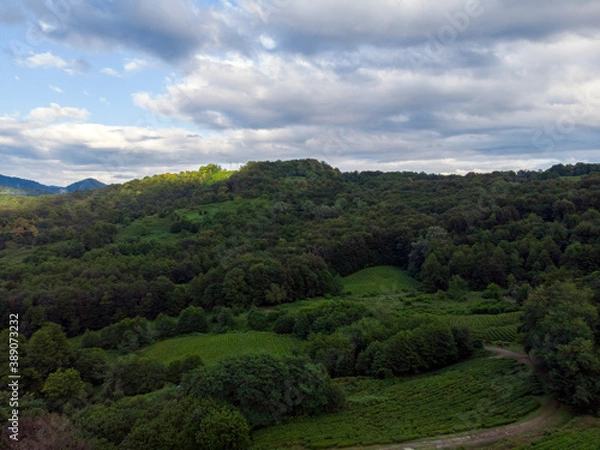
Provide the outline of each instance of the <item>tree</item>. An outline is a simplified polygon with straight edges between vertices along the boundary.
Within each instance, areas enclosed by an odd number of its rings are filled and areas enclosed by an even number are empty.
[[[504,290],[498,285],[494,283],[490,283],[482,294],[482,297],[486,299],[491,299],[499,301],[503,299]]]
[[[413,275],[417,275],[420,271],[422,266],[433,251],[446,245],[448,237],[447,231],[440,227],[435,226],[427,228],[425,235],[411,244],[411,251],[409,255],[409,272]]]
[[[538,366],[548,373],[552,388],[560,399],[582,409],[591,410],[597,409],[600,405],[600,358],[596,340],[599,335],[600,325],[598,310],[591,302],[592,294],[590,290],[578,288],[575,284],[567,282],[556,282],[536,289],[525,302],[522,329],[525,333],[525,345],[527,350],[532,352],[539,362]]]
[[[130,356],[117,359],[108,372],[103,387],[105,397],[117,397],[143,394],[160,389],[164,386],[166,379],[166,369],[164,365],[158,361],[150,359],[139,358],[134,356]],[[143,373],[143,377],[139,376]]]
[[[160,313],[154,322],[154,329],[155,335],[157,339],[164,339],[175,336],[177,332],[177,319],[168,316],[162,313]]]
[[[267,329],[269,325],[268,317],[265,313],[260,310],[256,308],[252,308],[248,314],[247,321],[249,327],[253,330],[259,331],[263,331]]]
[[[48,399],[50,406],[54,409],[59,409],[68,403],[75,403],[82,402],[87,396],[85,388],[85,384],[82,380],[78,371],[72,368],[67,369],[59,369],[55,372],[49,375],[42,389],[42,394]]]
[[[422,367],[422,363],[415,344],[413,333],[407,330],[399,332],[391,338],[385,342],[384,346],[383,355],[386,367],[395,375],[401,375],[414,372],[418,372]]]
[[[600,354],[594,347],[594,341],[577,338],[567,344],[559,345],[556,354],[556,366],[549,374],[557,391],[561,394],[562,398],[584,410],[595,411],[600,407]]]
[[[178,318],[176,329],[178,335],[196,332],[206,333],[208,330],[208,323],[206,319],[206,314],[202,308],[193,306],[190,306],[181,312]]]
[[[413,331],[413,336],[416,349],[421,361],[421,369],[428,370],[446,366],[458,360],[458,350],[450,327],[445,323],[438,321],[431,321],[420,326]]]
[[[171,450],[176,448],[180,450],[246,450],[250,444],[250,429],[245,419],[241,413],[229,405],[209,399],[198,399],[191,396],[186,396],[179,399],[168,400],[160,406],[159,412],[152,415],[146,420],[138,420],[118,448],[125,450]],[[147,405],[146,410],[158,405]]]
[[[183,375],[199,367],[204,365],[200,356],[196,355],[189,355],[183,359],[179,359],[171,362],[167,367],[166,377],[168,381],[176,384],[180,383]]]
[[[117,349],[120,354],[124,354],[133,352],[139,349],[140,347],[138,336],[133,330],[126,330],[120,343],[118,344]]]
[[[97,348],[101,347],[101,338],[100,333],[86,329],[82,337],[81,342],[81,348]]]
[[[332,407],[333,400],[339,403],[339,397],[322,367],[303,359],[295,358],[276,359],[268,355],[248,355],[221,359],[217,365],[209,367],[202,367],[185,375],[181,384],[182,392],[201,398],[211,397],[217,400],[229,402],[238,407],[253,427],[269,425],[280,421],[284,416],[303,415],[312,415]]]
[[[463,300],[465,295],[468,290],[468,283],[459,275],[453,275],[450,279],[448,284],[448,288],[446,294],[453,300]]]
[[[429,292],[434,292],[440,289],[444,290],[447,289],[448,277],[448,268],[440,263],[435,252],[431,252],[426,259],[421,268],[420,276],[423,281],[424,286]]]
[[[230,407],[213,408],[206,414],[200,422],[198,431],[195,438],[199,450],[243,450],[249,448],[250,444],[250,428],[247,422],[240,412]]]
[[[97,348],[84,348],[77,351],[74,364],[74,367],[81,375],[82,380],[96,385],[102,384],[106,375],[108,368],[108,358],[104,350]]]
[[[33,334],[29,342],[28,353],[27,357],[31,366],[37,370],[43,378],[61,368],[69,367],[69,360],[71,349],[66,336],[59,325],[51,323],[45,326]]]
[[[248,290],[245,271],[240,268],[234,268],[227,273],[223,281],[222,287],[223,291],[223,295],[230,305],[239,307],[246,305],[248,296],[246,291]]]

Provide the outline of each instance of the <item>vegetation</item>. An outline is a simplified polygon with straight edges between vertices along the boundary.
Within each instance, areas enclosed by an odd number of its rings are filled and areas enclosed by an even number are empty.
[[[600,322],[597,306],[592,303],[592,291],[579,289],[574,284],[557,282],[537,289],[524,304],[523,328],[526,333],[525,345],[538,360],[538,366],[547,373],[553,390],[562,401],[588,411],[596,411],[600,406],[600,350],[598,346],[600,335]]]
[[[365,269],[348,276],[343,279],[344,292],[359,295],[374,296],[384,294],[407,292],[416,288],[417,284],[415,279],[411,277],[399,267],[387,266],[379,266]]]
[[[554,396],[578,412],[597,413],[600,403],[600,164],[557,165],[544,172],[507,172],[445,176],[417,173],[343,172],[313,160],[250,163],[235,173],[210,165],[194,171],[152,177],[90,191],[34,197],[0,197],[0,286],[1,348],[9,355],[9,315],[18,314],[23,433],[30,447],[94,449],[139,448],[186,448],[325,448],[397,442],[507,423],[524,417],[539,407],[542,391],[530,371],[509,361],[485,359],[480,344],[525,345]],[[565,429],[540,442],[573,442],[575,433]],[[8,390],[2,388],[0,418],[9,419]],[[66,439],[50,438],[50,427],[59,427]],[[0,368],[2,384],[7,387],[8,366]]]
[[[596,449],[600,440],[600,419],[591,417],[583,417],[574,420],[565,427],[559,430],[556,430],[537,442],[518,448],[518,450],[523,450],[527,449],[536,450],[552,450],[569,449],[592,450]]]
[[[272,333],[251,331],[242,333],[230,333],[214,335],[194,335],[178,337],[155,343],[140,352],[143,357],[161,361],[166,363],[192,355],[198,355],[206,365],[213,365],[225,356],[238,356],[261,353],[277,356],[292,356],[295,351],[301,349],[303,343],[294,337],[277,335]]]
[[[292,448],[298,444],[310,449],[394,443],[509,423],[526,415],[539,407],[539,402],[535,395],[541,394],[539,386],[530,373],[517,366],[515,362],[506,360],[477,360],[461,364],[430,375],[406,379],[375,380],[366,378],[342,379],[337,381],[346,394],[347,408],[337,413],[319,417],[298,420],[254,432],[254,449]]]

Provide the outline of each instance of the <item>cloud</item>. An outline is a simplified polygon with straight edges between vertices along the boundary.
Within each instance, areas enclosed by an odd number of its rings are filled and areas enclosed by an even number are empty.
[[[148,61],[147,61],[143,59],[136,58],[128,60],[128,62],[124,64],[124,69],[126,72],[137,71],[143,70],[145,68],[149,65]]]
[[[35,54],[28,57],[24,60],[20,60],[20,64],[32,68],[65,68],[70,65],[68,62],[61,58],[52,54],[51,52],[45,52],[47,53]]]
[[[123,127],[81,122],[59,123],[57,119],[65,116],[81,118],[86,114],[74,108],[70,111],[57,105],[50,106],[24,120],[0,116],[0,154],[5,162],[20,157],[20,165],[32,165],[45,163],[47,168],[56,166],[57,161],[68,176],[77,179],[79,172],[95,173],[106,182],[120,182],[127,177],[140,177],[163,172],[190,169],[209,163],[227,164],[244,162],[248,160],[272,160],[309,157],[325,161],[344,170],[406,170],[453,173],[547,167],[558,162],[592,161],[600,159],[600,151],[593,142],[559,143],[551,149],[523,154],[523,149],[511,131],[484,133],[468,133],[445,135],[427,130],[398,130],[391,132],[368,131],[360,129],[321,125],[302,126],[297,125],[268,129],[231,129],[218,133],[191,133],[186,129],[174,127]],[[487,151],[501,147],[502,151]],[[41,181],[49,181],[46,175]]]
[[[151,5],[147,1],[137,0],[122,2],[77,2],[69,6],[66,13],[61,15],[45,33],[48,38],[79,48],[102,51],[125,47],[146,53],[171,62],[179,61],[191,54],[206,42],[214,38],[211,31],[214,18],[210,8],[202,10],[187,0],[154,0]],[[30,10],[40,18],[48,14],[47,7],[35,0],[24,0]]]
[[[31,118],[11,125],[28,150],[16,141],[5,146],[94,171],[103,171],[99,157],[122,160],[112,179],[134,173],[141,175],[201,163],[308,157],[323,159],[344,169],[418,170],[444,172],[545,167],[553,163],[598,159],[600,146],[600,8],[595,0],[525,2],[514,0],[321,0],[318,5],[298,0],[245,0],[214,2],[202,8],[190,0],[153,1],[130,0],[126,2],[70,2],[68,13],[45,30],[48,38],[88,52],[119,51],[131,56],[118,71],[107,67],[99,71],[113,76],[143,69],[156,60],[164,62],[170,73],[163,87],[152,87],[150,81],[131,96],[134,104],[159,122],[157,127],[114,127],[83,123],[31,123]],[[49,52],[30,56],[21,63],[33,67],[54,67],[63,70],[86,70]],[[22,0],[38,19],[49,12],[47,6],[36,0]]]
[[[89,70],[90,66],[86,61],[79,59],[77,60],[67,61],[60,57],[55,55],[50,52],[40,53],[31,55],[24,59],[18,60],[15,62],[19,65],[31,68],[49,68],[60,69],[70,75],[80,75],[85,71]]]
[[[61,107],[59,104],[51,103],[49,108],[45,108],[41,107],[33,109],[29,114],[29,119],[37,121],[48,122],[54,122],[63,119],[69,119],[84,120],[88,118],[89,112],[84,109],[69,107]]]
[[[49,84],[48,87],[55,92],[61,94],[65,92],[60,88],[56,86]]]
[[[112,76],[115,77],[121,77],[121,74],[114,69],[110,68],[104,68],[100,70],[100,72],[106,75]]]
[[[255,28],[267,32],[278,41],[279,47],[308,54],[319,52],[325,49],[355,50],[364,45],[395,47],[411,47],[427,41],[431,35],[441,34],[447,38],[457,31],[455,40],[462,42],[495,40],[499,39],[514,40],[522,39],[539,40],[568,31],[576,30],[583,35],[596,31],[600,18],[600,10],[594,0],[578,0],[575,6],[556,0],[544,1],[543,6],[538,2],[523,2],[515,0],[433,0],[426,2],[411,0],[322,0],[316,8],[312,3],[293,0],[286,1],[260,0],[238,0],[239,7],[244,13],[236,16],[237,20],[253,23]]]

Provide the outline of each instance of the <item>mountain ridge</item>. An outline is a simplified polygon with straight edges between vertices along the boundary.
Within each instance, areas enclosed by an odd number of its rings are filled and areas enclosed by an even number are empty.
[[[70,193],[78,191],[82,191],[104,187],[107,185],[93,178],[89,178],[72,183],[65,187],[50,185],[45,185],[36,181],[17,177],[13,177],[0,174],[0,188],[7,188],[12,189],[7,193],[10,195],[42,195],[47,194]]]

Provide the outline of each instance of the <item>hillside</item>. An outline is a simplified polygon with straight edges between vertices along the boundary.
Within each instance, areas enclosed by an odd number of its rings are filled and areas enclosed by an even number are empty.
[[[155,395],[175,405],[186,405],[195,396],[214,396],[230,406],[202,406],[255,428],[256,448],[291,448],[302,434],[309,448],[360,445],[362,423],[368,443],[386,444],[468,429],[460,418],[484,400],[493,406],[474,427],[484,428],[512,422],[534,412],[545,396],[536,380],[510,362],[489,363],[478,349],[482,342],[512,346],[532,352],[548,375],[547,391],[580,411],[598,411],[600,392],[594,382],[600,374],[598,310],[600,295],[600,165],[556,166],[544,172],[501,172],[448,176],[419,173],[343,172],[313,160],[250,163],[234,173],[213,165],[178,174],[166,174],[92,190],[36,197],[0,196],[0,311],[5,329],[11,316],[17,314],[33,402],[42,399],[46,409],[66,414],[79,409],[86,418],[71,415],[68,420],[95,438],[104,425],[91,423],[134,410],[143,415],[148,402],[137,404],[136,395]],[[400,406],[396,399],[413,393],[420,396],[437,385],[457,388],[437,400],[445,411],[456,397],[463,406],[428,424],[413,417],[413,427],[377,429],[380,413],[403,417],[424,405]],[[308,390],[295,400],[262,393],[251,403],[247,392],[205,392],[206,379],[225,389],[238,389],[256,370]],[[85,390],[63,394],[48,388],[69,370],[69,385],[90,384]],[[321,431],[346,418],[357,425],[328,438]],[[105,435],[119,449],[127,434],[151,432],[129,429]],[[468,374],[478,392],[459,389],[462,375]],[[183,401],[169,389],[169,383],[179,384],[190,398]],[[519,388],[509,394],[491,390],[506,383]],[[276,392],[282,385],[272,381],[267,390]],[[139,373],[155,374],[140,380]]]
[[[100,188],[107,185],[94,179],[88,179],[73,183],[66,187],[50,186],[44,185],[35,181],[0,175],[0,195],[32,196],[54,194],[67,192],[70,193],[78,191],[82,191]]]

